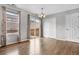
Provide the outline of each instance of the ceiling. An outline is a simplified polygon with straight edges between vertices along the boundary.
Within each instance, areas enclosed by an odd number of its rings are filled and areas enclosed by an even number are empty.
[[[79,8],[79,4],[16,4],[16,6],[23,9],[31,12],[36,14],[40,14],[41,12],[41,8],[44,8],[45,11],[44,11],[46,15],[48,15],[56,13],[65,11],[77,8]]]

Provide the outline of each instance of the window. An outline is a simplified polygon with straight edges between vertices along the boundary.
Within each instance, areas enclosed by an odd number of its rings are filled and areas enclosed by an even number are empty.
[[[6,17],[7,19],[6,20],[7,24],[6,22],[7,28],[6,27],[7,33],[15,33],[19,31],[19,14],[17,13],[15,13],[8,11],[6,13]]]

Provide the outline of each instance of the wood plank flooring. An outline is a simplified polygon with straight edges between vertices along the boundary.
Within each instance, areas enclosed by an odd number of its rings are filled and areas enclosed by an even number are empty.
[[[37,38],[35,39],[29,39],[31,40],[27,42],[23,42],[21,43],[15,44],[0,48],[0,55],[79,55],[79,43],[77,43],[65,41],[58,40],[54,39],[47,38],[43,38],[39,39],[41,38]]]

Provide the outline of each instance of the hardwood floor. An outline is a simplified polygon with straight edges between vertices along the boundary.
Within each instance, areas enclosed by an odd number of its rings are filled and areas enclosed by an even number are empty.
[[[55,39],[41,38],[42,39],[36,38],[38,39],[29,39],[31,40],[27,42],[23,42],[21,43],[15,44],[0,48],[0,55],[78,55],[79,53],[79,43],[70,42],[66,41],[57,40]]]

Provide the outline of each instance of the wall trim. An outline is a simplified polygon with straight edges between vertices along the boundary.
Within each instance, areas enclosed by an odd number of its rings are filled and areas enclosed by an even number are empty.
[[[55,39],[56,40],[67,41],[75,43],[79,43],[79,41],[71,40],[69,40],[57,38],[45,37],[43,38]]]

